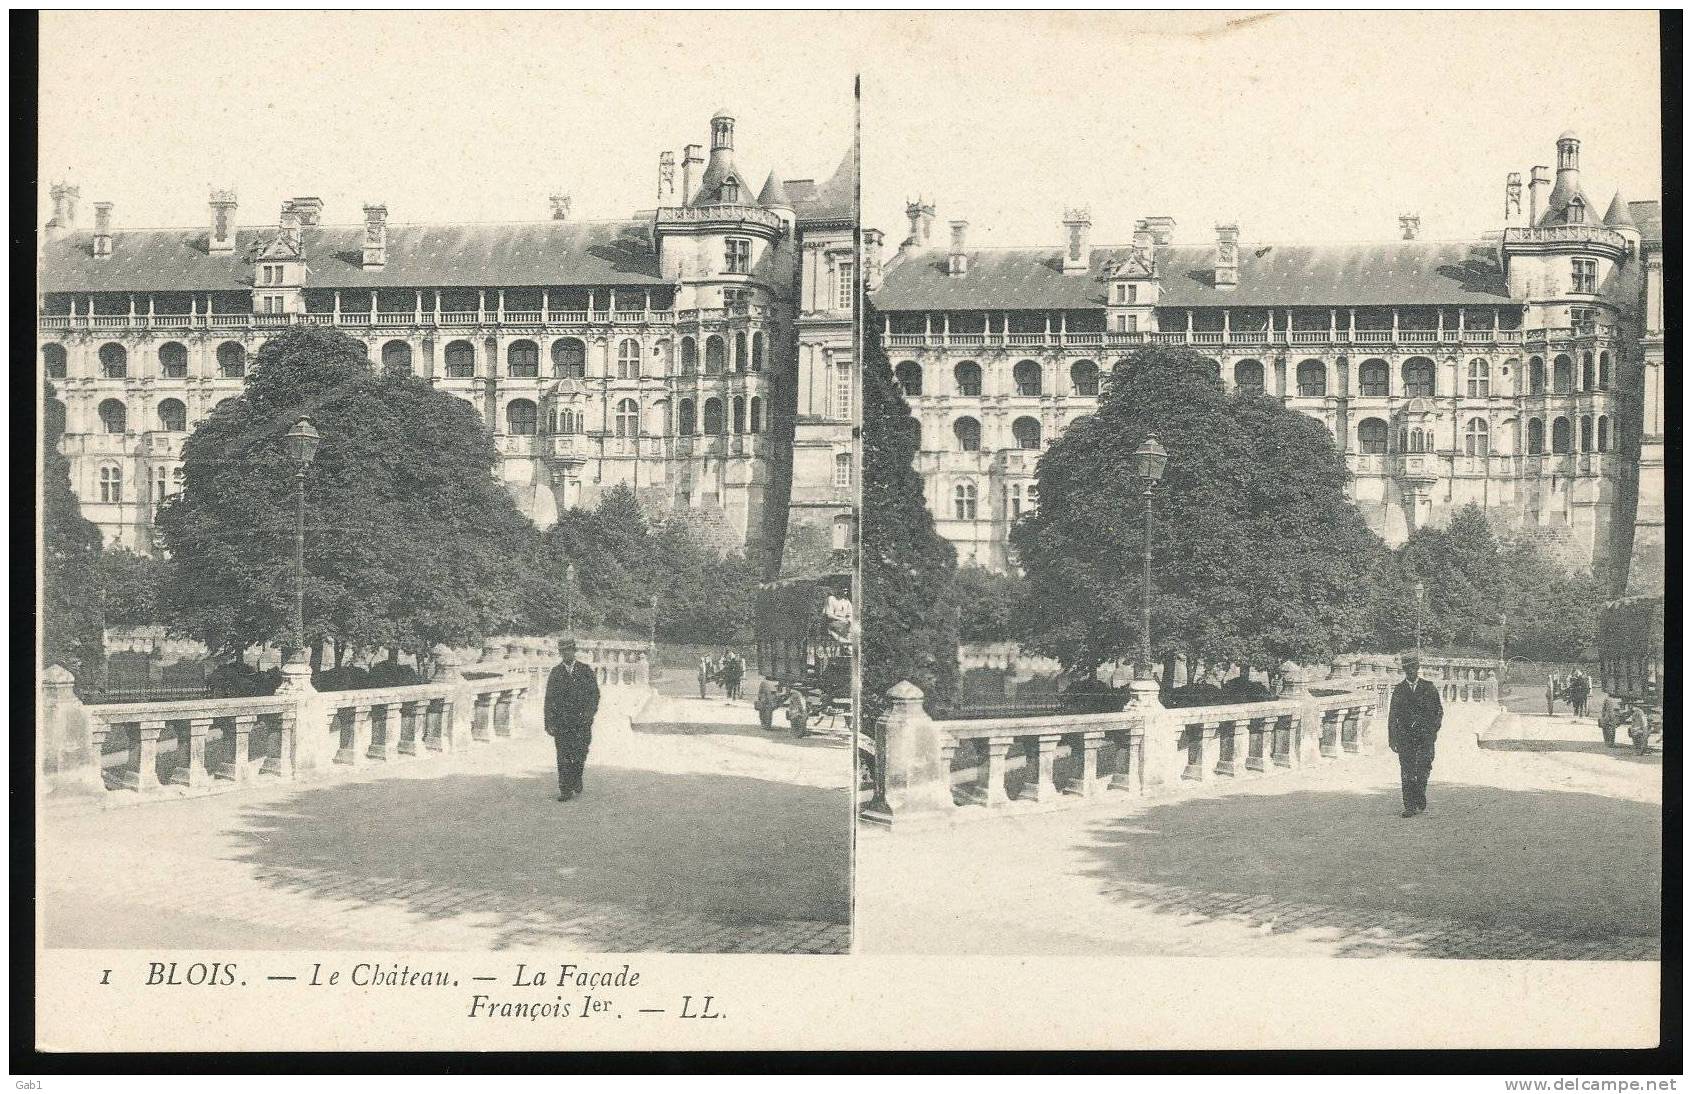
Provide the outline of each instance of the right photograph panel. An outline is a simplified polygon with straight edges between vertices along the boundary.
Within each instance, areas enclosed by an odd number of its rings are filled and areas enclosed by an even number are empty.
[[[1657,21],[1649,13],[1305,14],[1236,18],[1196,13],[1115,23],[1008,15],[965,18],[970,59],[896,41],[878,71],[921,70],[917,84],[865,77],[863,205],[863,708],[854,949],[878,954],[1657,961],[1661,958],[1664,242]],[[1566,78],[1594,57],[1629,58],[1598,83]],[[981,54],[1019,57],[1014,69],[972,63]]]

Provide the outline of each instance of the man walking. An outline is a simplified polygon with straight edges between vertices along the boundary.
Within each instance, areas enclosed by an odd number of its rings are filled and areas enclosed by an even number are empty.
[[[1587,701],[1590,690],[1590,679],[1582,669],[1576,668],[1570,676],[1568,686],[1570,701],[1576,717],[1585,719],[1587,712]]]
[[[1405,679],[1396,685],[1392,695],[1389,713],[1388,738],[1389,747],[1398,754],[1401,771],[1402,817],[1409,818],[1425,812],[1427,807],[1426,790],[1435,751],[1435,742],[1443,719],[1443,709],[1437,686],[1430,681],[1419,678],[1419,658],[1414,654],[1406,654],[1401,661]]]
[[[559,789],[558,801],[566,802],[583,793],[583,771],[591,742],[592,727],[599,703],[599,688],[593,667],[576,661],[576,643],[571,637],[561,637],[559,643],[560,663],[550,673],[545,694],[544,713],[545,731],[554,738]]]

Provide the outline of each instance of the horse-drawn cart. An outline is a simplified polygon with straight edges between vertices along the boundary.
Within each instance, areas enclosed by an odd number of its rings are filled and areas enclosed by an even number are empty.
[[[827,573],[766,583],[759,590],[755,615],[758,671],[769,686],[761,689],[757,701],[761,720],[769,726],[775,709],[783,709],[795,737],[824,722],[842,722],[848,730],[853,724],[852,698],[855,654],[850,628],[826,614],[830,597],[846,598],[852,583],[848,573]]]

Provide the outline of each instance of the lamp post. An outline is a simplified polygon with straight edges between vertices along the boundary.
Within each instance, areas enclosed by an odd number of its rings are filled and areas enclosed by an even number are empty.
[[[568,563],[565,572],[565,631],[573,636],[574,632],[573,623],[573,612],[574,590],[576,575],[576,569],[573,563]]]
[[[1149,434],[1133,454],[1133,476],[1141,483],[1144,506],[1144,542],[1142,574],[1143,598],[1139,665],[1135,675],[1137,680],[1151,680],[1151,656],[1150,629],[1152,590],[1151,556],[1153,539],[1153,502],[1157,485],[1162,478],[1168,457],[1166,450],[1159,444],[1154,434]]]
[[[1413,586],[1416,603],[1416,636],[1415,649],[1418,655],[1422,653],[1423,641],[1423,630],[1424,604],[1426,588],[1424,583],[1418,579]]]
[[[295,579],[294,610],[292,625],[293,652],[288,660],[295,662],[305,661],[304,592],[305,477],[320,444],[320,435],[309,418],[301,417],[284,438],[285,450],[295,465],[294,481],[295,503],[294,570]]]
[[[651,646],[655,651],[656,645],[656,632],[658,617],[658,613],[659,597],[655,592],[650,599],[651,612],[650,641]]]

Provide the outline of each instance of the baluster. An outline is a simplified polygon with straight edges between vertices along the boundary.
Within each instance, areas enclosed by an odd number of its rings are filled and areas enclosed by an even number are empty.
[[[1217,761],[1214,769],[1216,774],[1226,776],[1237,776],[1244,773],[1244,749],[1240,748],[1239,733],[1243,726],[1249,739],[1249,722],[1241,719],[1226,719],[1216,723],[1216,741]]]
[[[217,767],[215,774],[219,777],[241,784],[251,781],[250,755],[251,751],[251,737],[258,718],[257,714],[236,714],[229,720],[230,728],[224,737],[229,745],[228,754]]]
[[[1360,751],[1361,744],[1359,730],[1364,708],[1357,706],[1345,707],[1340,733],[1340,746],[1343,751],[1356,753]]]
[[[366,725],[369,709],[367,705],[354,704],[350,706],[337,708],[333,716],[333,722],[338,728],[339,746],[332,762],[355,766],[363,763],[368,746]]]
[[[516,693],[514,689],[505,689],[498,692],[494,702],[493,715],[493,734],[497,737],[511,737],[511,709],[513,697]]]
[[[941,745],[941,752],[942,760],[941,769],[947,782],[947,792],[953,799],[953,803],[957,804],[952,778],[953,766],[960,741],[948,734],[943,739]]]
[[[132,723],[134,727],[128,768],[123,774],[123,783],[125,787],[141,792],[149,792],[158,789],[160,785],[157,775],[158,749],[159,738],[166,724],[162,719]]]
[[[1187,756],[1187,761],[1182,778],[1203,781],[1213,764],[1207,761],[1206,752],[1214,750],[1214,732],[1219,722],[1201,722],[1184,725],[1180,739]]]
[[[1294,739],[1297,727],[1295,717],[1290,714],[1274,715],[1274,749],[1272,758],[1275,765],[1283,767],[1293,767],[1296,762],[1296,750]]]
[[[400,703],[400,725],[397,744],[397,753],[404,755],[416,755],[419,750],[419,739],[420,730],[426,727],[420,725],[419,712],[420,703],[415,700],[408,700]]]
[[[425,731],[426,729],[425,747],[431,751],[443,751],[445,747],[445,735],[449,727],[447,723],[450,717],[446,698],[432,698],[427,701]]]
[[[1105,742],[1105,730],[1089,730],[1071,736],[1074,742],[1072,755],[1080,759],[1079,773],[1069,780],[1063,789],[1065,793],[1091,798],[1100,792],[1103,785],[1099,776],[1099,754]]]
[[[471,740],[483,742],[491,740],[491,708],[494,696],[491,692],[480,692],[475,695],[472,717]]]
[[[396,720],[393,716],[392,704],[382,703],[370,707],[370,742],[367,755],[370,759],[381,761],[391,761],[397,757],[396,739]]]
[[[1143,736],[1131,730],[1121,730],[1105,734],[1113,746],[1112,769],[1109,784],[1110,789],[1131,793],[1138,792],[1142,760]]]
[[[177,762],[171,773],[170,781],[174,784],[196,788],[203,787],[209,781],[205,757],[206,741],[213,719],[206,717],[188,719],[187,732],[178,736],[177,751]]]
[[[1260,716],[1247,719],[1248,744],[1245,765],[1247,770],[1260,773],[1266,770],[1269,747],[1266,720]]]
[[[105,747],[111,732],[111,725],[96,717],[90,717],[91,758],[96,776],[100,779],[102,786],[105,786],[105,770],[104,761]]]
[[[1009,800],[1005,787],[1006,778],[1008,774],[1008,752],[1012,739],[1009,735],[995,735],[984,739],[977,739],[977,745],[984,754],[984,770],[981,783],[972,788],[971,799],[989,807],[1005,804]]]
[[[1320,755],[1325,758],[1333,758],[1339,755],[1342,732],[1342,721],[1343,713],[1339,708],[1321,710],[1321,722]]]
[[[1056,799],[1058,792],[1055,783],[1055,766],[1056,754],[1060,734],[1041,734],[1027,738],[1028,763],[1024,770],[1025,778],[1018,794],[1018,801],[1048,802]]]

